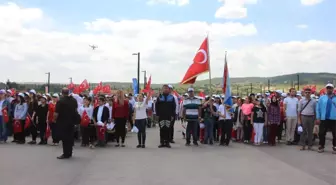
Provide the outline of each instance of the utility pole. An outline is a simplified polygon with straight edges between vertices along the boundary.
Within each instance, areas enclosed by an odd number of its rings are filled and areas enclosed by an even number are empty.
[[[133,55],[137,55],[138,59],[137,64],[137,93],[141,92],[140,91],[140,52],[136,53],[131,54]]]
[[[50,72],[45,73],[48,75],[48,80],[47,81],[48,85],[47,86],[48,88],[46,93],[49,93],[50,91]]]
[[[270,91],[270,79],[268,79],[268,91]]]
[[[239,85],[237,83],[237,96],[239,96]]]
[[[144,90],[146,88],[147,80],[146,74],[146,70],[141,71],[144,73]]]
[[[68,78],[70,79],[70,85],[72,82],[72,77]]]
[[[298,73],[297,75],[297,83],[298,89],[297,90],[301,89],[300,88],[300,78]]]

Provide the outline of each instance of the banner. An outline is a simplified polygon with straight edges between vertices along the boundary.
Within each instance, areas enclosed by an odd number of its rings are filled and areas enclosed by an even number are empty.
[[[138,83],[136,78],[133,78],[132,81],[133,94],[136,95],[134,94],[139,94],[138,89]]]

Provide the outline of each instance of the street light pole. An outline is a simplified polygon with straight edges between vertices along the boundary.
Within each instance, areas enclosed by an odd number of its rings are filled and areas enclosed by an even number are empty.
[[[136,53],[131,54],[133,55],[137,55],[138,57],[137,72],[137,93],[141,92],[140,91],[139,88],[140,90],[140,52]]]
[[[141,71],[144,73],[144,90],[146,88],[147,80],[146,74],[146,70]]]
[[[48,82],[47,80],[48,86],[47,84],[48,89],[47,93],[51,92],[50,91],[50,72],[46,73],[48,76]]]
[[[72,77],[68,78],[70,79],[70,85],[72,82]]]

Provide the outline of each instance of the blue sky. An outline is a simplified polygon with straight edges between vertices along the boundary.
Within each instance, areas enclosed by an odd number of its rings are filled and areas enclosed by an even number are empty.
[[[5,61],[9,65],[13,63],[20,63],[20,75],[14,75],[9,71],[2,75],[14,80],[40,81],[46,75],[39,71],[51,71],[55,79],[60,82],[69,81],[62,74],[70,74],[77,79],[86,79],[97,82],[101,80],[112,81],[128,81],[133,78],[136,73],[135,58],[130,53],[140,51],[142,58],[141,70],[146,69],[148,73],[153,75],[153,82],[179,82],[190,65],[198,47],[210,27],[202,22],[222,24],[211,24],[210,41],[211,66],[212,76],[218,77],[222,76],[224,51],[228,51],[230,74],[234,77],[259,76],[270,76],[301,72],[336,72],[330,66],[335,65],[336,41],[336,0],[307,0],[310,2],[320,2],[310,6],[304,5],[300,2],[305,0],[225,0],[225,4],[216,0],[188,0],[191,2],[183,6],[171,5],[165,3],[149,5],[147,0],[15,0],[0,0],[0,27],[0,40],[5,41],[0,43],[0,61]],[[102,72],[99,65],[119,69],[112,73],[107,70]],[[97,44],[100,48],[92,53],[87,44]],[[163,63],[168,73],[161,73],[159,69]],[[238,1],[249,1],[250,4],[231,4]],[[92,75],[81,71],[101,71]],[[26,14],[28,9],[32,12],[32,17]],[[169,21],[173,24],[163,24],[163,21]],[[201,75],[200,79],[206,79],[207,75]],[[155,20],[153,21],[133,21],[135,20]],[[27,16],[29,20],[24,20],[23,16]],[[244,16],[245,7],[248,15]],[[233,18],[243,16],[239,19],[231,19]],[[304,25],[301,29],[298,25]],[[130,20],[122,22],[115,21]]]
[[[25,7],[37,7],[42,9],[48,16],[53,18],[58,23],[59,29],[73,29],[73,31],[81,31],[83,22],[87,21],[91,21],[97,18],[108,18],[113,20],[132,19],[143,19],[166,20],[176,22],[196,21],[217,22],[231,21],[229,20],[215,18],[214,13],[222,4],[216,0],[191,0],[190,4],[182,7],[164,4],[147,5],[145,0],[99,0],[95,1],[89,0],[18,0],[14,2]],[[244,23],[254,23],[258,30],[258,35],[253,38],[248,38],[268,43],[277,42],[285,42],[293,40],[303,41],[312,39],[321,40],[336,41],[336,14],[335,10],[336,4],[336,0],[325,0],[321,3],[313,6],[303,6],[299,0],[260,0],[258,4],[246,5],[248,9],[248,15],[245,19],[233,20]],[[308,29],[299,29],[295,27],[300,24],[308,25]],[[0,0],[0,2],[6,2],[8,1]]]

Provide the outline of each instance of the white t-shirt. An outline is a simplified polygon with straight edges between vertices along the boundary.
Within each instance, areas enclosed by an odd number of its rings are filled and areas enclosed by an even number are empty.
[[[135,113],[135,120],[146,119],[147,117],[147,113],[146,111],[148,106],[145,102],[145,101],[141,102],[135,102],[134,104],[134,108],[133,106]]]
[[[224,119],[224,118],[220,116],[219,119],[220,120],[230,119],[231,119],[231,115],[229,111],[227,111],[225,105],[221,104],[219,107],[218,111],[221,115],[225,115],[227,117]]]
[[[93,107],[91,106],[87,107],[81,106],[79,108],[79,112],[80,116],[82,116],[84,112],[85,110],[90,119],[92,119],[93,111]]]
[[[293,97],[287,97],[284,99],[284,103],[286,106],[286,117],[295,117],[297,116],[298,106],[298,102],[299,102],[297,98],[295,97],[291,98]]]

